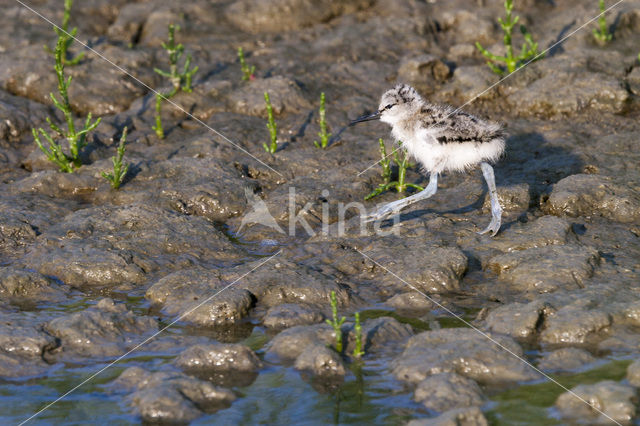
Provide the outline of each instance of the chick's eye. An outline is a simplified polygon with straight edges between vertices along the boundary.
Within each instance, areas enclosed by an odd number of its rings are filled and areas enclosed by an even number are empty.
[[[388,110],[392,108],[395,105],[393,104],[388,104],[390,105],[386,105],[384,108],[384,110]]]

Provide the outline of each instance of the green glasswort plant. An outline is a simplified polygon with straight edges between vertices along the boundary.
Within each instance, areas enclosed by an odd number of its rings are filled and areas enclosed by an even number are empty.
[[[241,66],[242,78],[243,81],[248,81],[256,79],[254,73],[255,73],[256,67],[254,66],[249,67],[246,62],[244,54],[242,47],[238,47],[238,58]]]
[[[341,327],[346,319],[344,316],[338,320],[337,305],[337,300],[335,291],[331,291],[330,297],[330,301],[332,310],[332,320],[327,319],[326,322],[328,324],[334,329],[335,337],[335,348],[338,353],[341,353],[343,344],[342,339],[342,332]]]
[[[408,154],[402,147],[402,142],[398,142],[400,146],[393,154],[393,158],[398,166],[398,181],[391,181],[391,160],[388,158],[383,140],[379,139],[381,159],[379,163],[383,169],[382,172],[383,182],[373,191],[363,199],[368,200],[394,187],[398,193],[404,193],[408,187],[413,188],[421,192],[424,188],[418,185],[406,182],[406,169],[411,166],[408,159]],[[400,150],[403,154],[398,154]]]
[[[386,148],[383,139],[379,138],[380,151],[381,159],[379,163],[383,169],[382,171],[383,183],[386,184],[390,183],[391,179],[391,159],[387,156],[386,152]]]
[[[152,128],[156,133],[159,139],[164,139],[164,132],[161,117],[161,108],[163,99],[168,99],[170,96],[170,94],[163,94],[159,92],[156,93],[155,112],[155,125],[152,126]]]
[[[161,118],[161,109],[162,101],[171,98],[180,90],[188,93],[192,92],[192,80],[193,76],[198,70],[198,65],[190,69],[192,58],[190,54],[187,54],[182,71],[178,72],[178,63],[184,52],[184,47],[181,43],[175,44],[175,31],[180,29],[179,25],[169,24],[168,29],[168,42],[163,42],[162,47],[166,50],[169,55],[169,71],[165,71],[154,67],[154,71],[160,75],[169,79],[172,85],[172,90],[168,93],[156,93],[155,118],[155,125],[153,128],[160,139],[164,139],[164,133]]]
[[[609,31],[604,13],[606,9],[604,0],[599,0],[600,17],[598,19],[598,28],[593,30],[593,34],[597,41],[601,44],[605,44],[612,40],[612,35]]]
[[[72,173],[74,168],[81,167],[80,152],[87,144],[86,140],[87,134],[98,126],[101,120],[100,118],[93,122],[91,112],[88,115],[80,132],[76,130],[68,95],[68,89],[72,80],[71,75],[65,80],[63,55],[66,41],[64,37],[59,37],[55,50],[55,70],[58,81],[58,89],[60,100],[51,92],[50,97],[55,105],[64,115],[67,128],[66,133],[47,116],[46,120],[54,135],[67,140],[69,154],[65,153],[61,145],[55,142],[54,136],[40,128],[31,130],[37,145],[50,161],[54,163],[64,172]],[[41,135],[46,139],[48,146],[44,145],[40,138]]]
[[[82,52],[76,56],[69,59],[67,59],[67,52],[69,47],[72,43],[77,33],[77,27],[75,27],[70,31],[68,30],[68,26],[70,18],[70,13],[73,2],[73,0],[65,0],[64,5],[63,20],[60,29],[54,26],[54,30],[58,36],[58,40],[63,39],[62,48],[62,60],[65,65],[73,66],[78,64],[84,58],[84,52]],[[55,51],[45,45],[44,49],[55,56]]]
[[[127,127],[125,127],[121,136],[117,150],[116,156],[112,157],[113,169],[113,173],[102,172],[102,176],[109,181],[110,184],[113,189],[118,189],[123,181],[127,173],[129,168],[129,164],[123,165],[123,160],[124,154],[126,150],[125,146],[127,133]]]
[[[477,49],[488,59],[487,64],[496,74],[503,75],[505,72],[504,68],[495,63],[504,63],[509,74],[513,72],[529,60],[537,60],[545,56],[538,53],[538,43],[534,42],[532,36],[523,25],[520,25],[520,29],[525,41],[522,46],[521,51],[517,56],[514,56],[514,50],[512,44],[512,35],[513,29],[519,20],[519,16],[512,17],[513,5],[513,0],[505,0],[504,6],[506,15],[505,19],[497,18],[504,32],[503,41],[506,51],[506,56],[501,56],[495,55],[486,50],[479,42],[476,42]]]
[[[270,135],[270,144],[263,143],[263,146],[266,152],[268,152],[272,154],[276,152],[277,148],[277,126],[274,119],[273,110],[268,92],[264,92],[264,97],[266,105],[267,112],[268,118],[267,127],[269,131]]]
[[[325,93],[322,91],[320,100],[319,117],[320,132],[317,134],[320,138],[320,142],[314,140],[314,145],[319,148],[323,149],[327,147],[331,134],[327,132],[326,114],[325,105]]]
[[[358,359],[362,357],[365,353],[362,347],[362,328],[360,322],[360,317],[359,312],[355,312],[355,323],[354,327],[355,337],[355,347],[353,353],[353,357]]]

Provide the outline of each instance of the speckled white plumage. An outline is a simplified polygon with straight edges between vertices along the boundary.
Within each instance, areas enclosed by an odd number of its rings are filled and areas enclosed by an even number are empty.
[[[461,111],[455,111],[452,107],[429,104],[409,85],[399,85],[384,94],[379,107],[381,121],[392,125],[392,134],[396,140],[402,141],[403,147],[429,172],[440,173],[444,171],[463,171],[475,166],[482,162],[494,162],[501,156],[505,148],[504,136],[501,128],[498,124],[485,121]]]
[[[468,142],[445,144],[438,143],[434,133],[426,129],[417,132],[415,138],[403,136],[397,132],[392,132],[397,139],[403,142],[403,146],[412,157],[419,161],[426,171],[438,173],[445,171],[465,171],[475,166],[482,161],[495,162],[501,155],[504,150],[504,139],[497,138],[490,142],[478,144],[473,142]]]
[[[353,123],[378,119],[392,126],[391,133],[395,139],[402,142],[402,146],[430,175],[429,185],[422,191],[409,197],[384,205],[371,215],[367,216],[366,220],[379,220],[398,212],[403,208],[418,201],[431,197],[437,190],[438,175],[445,171],[465,171],[479,164],[488,186],[491,200],[492,221],[480,234],[491,232],[492,236],[498,232],[501,224],[502,209],[498,200],[493,169],[488,162],[495,162],[505,151],[505,139],[501,126],[447,106],[434,105],[427,102],[411,86],[400,84],[383,94],[377,112],[354,121]]]

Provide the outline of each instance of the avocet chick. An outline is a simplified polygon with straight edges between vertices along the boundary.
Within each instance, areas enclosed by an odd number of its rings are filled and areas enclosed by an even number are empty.
[[[489,162],[495,162],[505,150],[505,137],[500,125],[480,119],[470,114],[456,110],[451,107],[429,104],[410,85],[400,84],[382,95],[381,101],[377,112],[354,120],[351,124],[372,120],[379,120],[392,126],[391,133],[396,140],[402,141],[402,147],[422,165],[425,171],[430,173],[429,185],[422,191],[409,197],[383,205],[377,211],[365,218],[369,221],[378,220],[397,213],[402,209],[416,202],[433,196],[437,190],[438,175],[445,171],[465,171],[479,164],[489,189],[492,217],[490,224],[480,234],[491,232],[492,237],[500,230],[502,209],[497,196],[493,169]]]

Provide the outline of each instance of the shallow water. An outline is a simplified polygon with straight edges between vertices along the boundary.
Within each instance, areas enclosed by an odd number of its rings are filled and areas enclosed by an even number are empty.
[[[191,424],[218,424],[222,425],[255,424],[400,424],[415,417],[415,412],[423,411],[419,404],[410,401],[409,390],[388,374],[388,359],[382,351],[374,358],[366,355],[361,363],[353,363],[343,383],[328,387],[323,382],[314,387],[314,380],[284,365],[266,365],[252,385],[232,388],[239,397],[230,407],[200,418]],[[142,366],[151,370],[160,369],[172,360],[176,353],[145,352],[144,347],[109,368],[74,392],[39,415],[31,424],[65,423],[70,424],[103,423],[118,424],[139,424],[139,419],[123,401],[122,395],[108,384],[130,366]],[[17,424],[109,363],[109,359],[88,365],[60,364],[49,370],[49,377],[0,382],[0,397],[3,406],[0,424]],[[484,388],[490,400],[482,407],[490,423],[496,425],[550,425],[563,424],[553,408],[554,402],[564,390],[554,383],[546,380],[511,387],[504,392],[494,388]],[[603,360],[584,371],[571,374],[553,374],[553,378],[567,388],[580,384],[589,384],[604,380],[622,380],[631,359],[614,360]],[[269,338],[261,327],[255,327],[249,337],[240,341],[261,354],[261,349]],[[364,312],[363,316],[382,316],[383,310]],[[183,334],[186,330],[178,328],[167,332],[176,335]],[[540,353],[534,351],[526,353],[529,359],[535,359]],[[438,318],[444,327],[449,326],[447,318]],[[387,312],[395,318],[404,318],[391,312]],[[420,320],[410,320],[416,326]]]
[[[550,425],[563,424],[553,406],[556,399],[565,391],[559,385],[547,380],[541,383],[524,385],[493,395],[486,411],[487,418],[493,424],[501,424],[524,425],[537,424]],[[591,369],[572,374],[552,375],[550,376],[566,388],[570,389],[579,384],[592,384],[604,380],[620,381],[625,377],[627,368],[632,360],[613,360],[609,362],[603,361]]]

